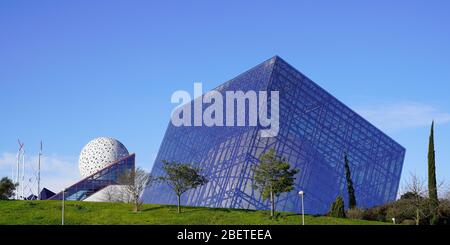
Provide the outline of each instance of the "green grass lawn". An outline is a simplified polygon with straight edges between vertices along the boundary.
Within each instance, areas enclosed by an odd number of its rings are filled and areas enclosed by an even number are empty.
[[[279,213],[275,219],[270,218],[267,211],[259,211],[228,209],[219,209],[195,207],[183,207],[181,215],[176,212],[176,206],[166,205],[144,205],[141,212],[133,213],[131,205],[122,203],[100,203],[88,202],[66,201],[65,211],[65,224],[125,224],[178,225],[249,225],[253,224],[260,225],[296,225],[301,223],[301,216],[293,213]],[[59,225],[61,222],[61,201],[0,201],[0,224],[32,224]],[[345,219],[341,219],[326,217],[305,216],[305,223],[317,225],[366,225],[389,224],[385,223],[360,220]]]

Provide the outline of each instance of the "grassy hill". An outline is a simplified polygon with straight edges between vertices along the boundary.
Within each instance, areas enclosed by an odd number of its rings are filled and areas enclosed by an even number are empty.
[[[263,225],[296,225],[301,223],[301,216],[293,213],[280,213],[277,218],[271,219],[266,211],[258,211],[227,209],[219,209],[195,207],[183,207],[181,215],[176,213],[176,206],[164,205],[144,205],[141,212],[135,213],[131,212],[131,205],[122,203],[101,203],[87,202],[67,201],[65,208],[65,224],[158,224],[167,225],[171,224],[186,225],[225,225],[229,224],[244,225],[256,224]],[[61,201],[0,201],[0,224],[35,224],[58,225],[61,223]],[[365,225],[388,224],[379,222],[323,217],[305,216],[305,223],[317,225],[333,225],[337,224],[348,225]]]

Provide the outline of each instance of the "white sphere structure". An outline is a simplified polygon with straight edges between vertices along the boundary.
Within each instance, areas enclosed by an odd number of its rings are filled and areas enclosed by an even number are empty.
[[[79,169],[82,176],[85,177],[89,176],[98,171],[104,168],[110,164],[129,155],[128,151],[124,145],[116,139],[108,137],[100,137],[90,141],[82,150],[80,154],[79,161]]]

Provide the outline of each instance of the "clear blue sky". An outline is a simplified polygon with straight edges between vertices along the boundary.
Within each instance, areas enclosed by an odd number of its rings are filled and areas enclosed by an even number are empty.
[[[81,149],[90,139],[100,136],[111,136],[123,142],[131,152],[136,152],[139,165],[150,169],[167,125],[173,105],[169,102],[171,94],[178,89],[193,91],[193,82],[203,82],[205,89],[210,89],[275,55],[280,56],[349,106],[359,112],[408,149],[404,167],[404,178],[412,171],[425,177],[429,124],[433,118],[437,120],[436,137],[438,179],[450,181],[450,2],[444,1],[343,1],[234,1],[164,1],[31,1],[0,1],[0,175],[10,175],[18,138],[25,142],[28,158],[33,162],[42,138],[47,165],[43,183],[56,189],[78,178],[77,157]]]

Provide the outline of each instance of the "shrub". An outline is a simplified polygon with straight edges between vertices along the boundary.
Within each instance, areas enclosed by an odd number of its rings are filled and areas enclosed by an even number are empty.
[[[14,194],[15,189],[16,191],[17,184],[13,183],[13,181],[7,177],[3,177],[0,181],[0,200],[7,200],[11,198]]]
[[[370,208],[364,211],[363,216],[364,220],[391,222],[393,217],[396,219],[396,223],[407,224],[411,223],[416,224],[417,216],[420,217],[418,221],[420,225],[425,225],[429,224],[433,214],[430,203],[430,199],[425,197],[419,196],[411,192],[404,193],[399,200],[385,205]],[[450,200],[446,199],[441,199],[438,208],[438,223],[449,225],[450,223]]]
[[[439,223],[445,225],[450,225],[450,200],[441,200],[439,206],[439,211],[438,209],[440,219]]]
[[[363,219],[367,220],[387,222],[391,222],[394,217],[397,223],[401,223],[405,220],[417,220],[417,210],[419,210],[419,224],[429,224],[429,220],[430,214],[427,199],[421,199],[419,204],[416,203],[416,200],[404,198],[391,203],[381,206],[374,207],[369,209],[364,212],[364,217]]]
[[[363,219],[366,220],[377,221],[386,222],[386,215],[388,207],[387,205],[382,205],[384,206],[380,206],[368,209],[364,212]]]
[[[388,205],[386,211],[386,217],[387,221],[388,221],[392,220],[392,218],[396,218],[396,223],[401,223],[405,220],[409,219],[413,220],[415,216],[415,212],[414,209],[410,208],[410,199],[401,199],[397,201]]]
[[[414,220],[410,219],[406,219],[402,221],[401,224],[404,225],[415,225],[416,223]]]
[[[338,196],[331,206],[329,213],[329,216],[337,218],[343,218],[347,217],[345,215],[344,201],[342,196]]]
[[[351,219],[363,219],[364,217],[365,210],[358,208],[352,208],[347,211],[346,216],[347,217]]]

